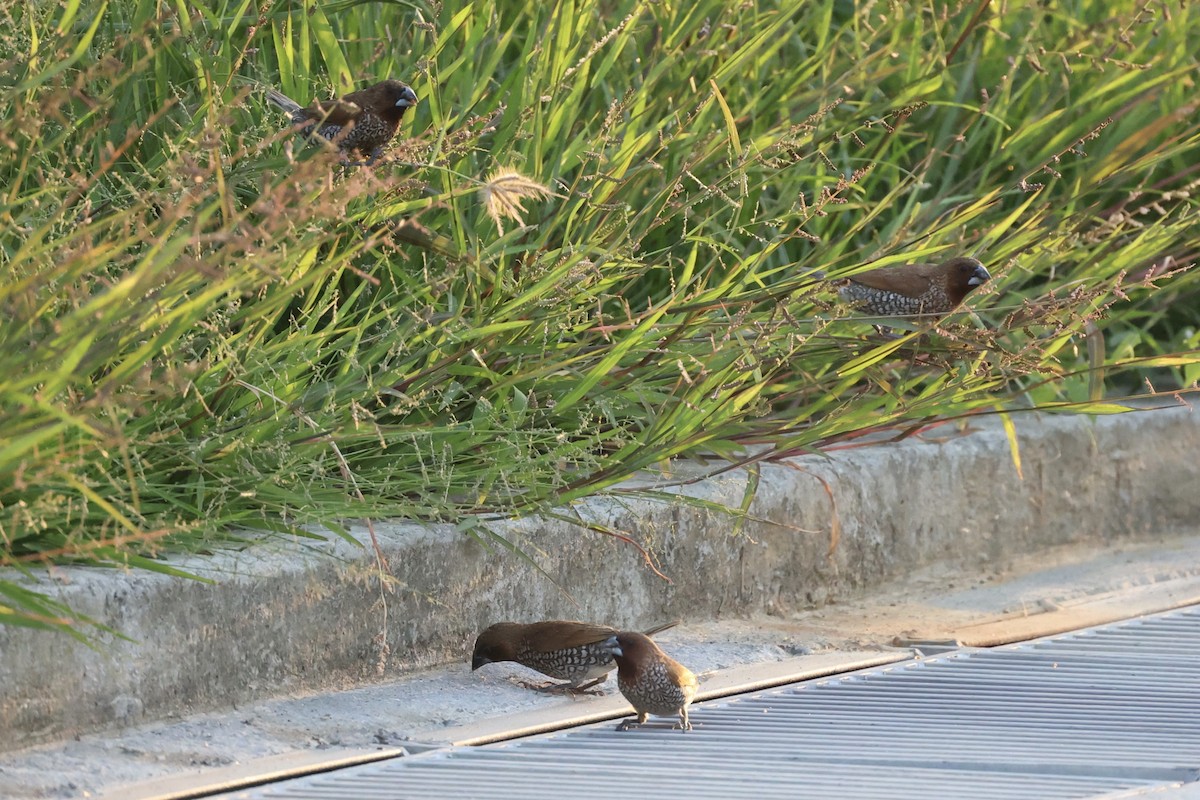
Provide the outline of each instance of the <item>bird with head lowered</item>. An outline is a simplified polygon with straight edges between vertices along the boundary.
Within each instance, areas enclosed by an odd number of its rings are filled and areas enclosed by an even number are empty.
[[[607,641],[619,632],[615,628],[576,621],[552,620],[532,623],[501,622],[491,625],[477,637],[472,656],[472,672],[489,663],[514,662],[567,683],[530,687],[543,691],[582,693],[603,682],[615,665]],[[652,635],[674,626],[676,621],[647,630],[647,634]]]

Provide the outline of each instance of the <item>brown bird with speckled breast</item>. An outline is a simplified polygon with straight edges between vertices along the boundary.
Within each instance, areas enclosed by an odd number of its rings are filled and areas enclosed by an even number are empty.
[[[697,678],[691,671],[668,656],[647,636],[633,632],[623,632],[608,640],[607,644],[618,666],[618,685],[621,692],[637,712],[636,720],[626,719],[618,726],[618,730],[626,730],[635,724],[640,725],[646,722],[650,714],[658,716],[679,716],[679,727],[685,731],[693,729],[689,719],[688,707],[694,698],[698,688]]]
[[[855,274],[838,282],[838,293],[841,299],[861,311],[880,317],[898,317],[947,314],[959,306],[970,292],[987,282],[991,276],[979,260],[969,257],[956,257],[938,264],[912,264],[881,268]]]
[[[314,101],[308,106],[302,106],[274,89],[267,89],[266,94],[268,100],[289,114],[297,132],[306,137],[316,135],[334,144],[346,155],[356,151],[373,162],[396,134],[405,111],[417,103],[418,99],[411,87],[397,80],[386,80],[380,83],[348,94],[340,98],[326,101]]]
[[[472,671],[490,663],[511,661],[568,683],[531,687],[543,691],[582,693],[603,682],[615,665],[608,641],[619,632],[615,628],[575,621],[554,620],[526,624],[506,622],[491,625],[477,637],[472,656]],[[674,626],[676,621],[650,629],[647,634],[652,635]]]

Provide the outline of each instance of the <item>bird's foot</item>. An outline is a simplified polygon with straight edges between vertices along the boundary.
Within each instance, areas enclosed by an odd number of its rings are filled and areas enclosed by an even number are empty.
[[[885,341],[893,341],[902,338],[903,334],[896,333],[894,328],[875,324],[873,326],[879,336]]]
[[[566,696],[576,697],[581,695],[604,696],[604,692],[599,689],[590,689],[595,684],[587,684],[583,686],[575,686],[569,683],[552,683],[536,684],[525,681],[516,681],[519,685],[535,691],[547,694],[558,694]]]
[[[625,731],[638,726],[641,724],[636,717],[623,719],[616,728],[617,731]]]
[[[381,148],[377,148],[360,160],[355,161],[351,160],[347,157],[342,157],[341,162],[342,166],[349,167],[374,167],[380,160],[383,152]]]

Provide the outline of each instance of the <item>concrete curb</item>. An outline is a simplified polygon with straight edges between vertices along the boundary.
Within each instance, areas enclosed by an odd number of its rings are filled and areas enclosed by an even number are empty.
[[[268,696],[343,686],[417,667],[463,660],[477,630],[496,620],[577,617],[636,627],[671,618],[699,620],[764,611],[779,613],[829,603],[905,571],[935,562],[977,567],[1069,542],[1109,543],[1196,525],[1200,479],[1200,413],[1183,407],[1107,417],[1016,416],[1024,478],[1017,477],[1004,431],[994,422],[974,423],[968,436],[936,429],[927,437],[763,466],[748,521],[735,536],[733,517],[697,503],[604,498],[579,505],[581,518],[623,532],[652,552],[670,584],[648,569],[636,547],[553,519],[491,522],[490,532],[533,555],[536,567],[498,543],[488,547],[450,526],[376,525],[396,583],[384,613],[369,551],[343,543],[274,542],[240,553],[179,561],[181,567],[214,579],[213,585],[153,575],[80,568],[57,570],[48,585],[62,601],[135,639],[88,649],[68,637],[0,626],[0,729],[8,731],[0,751],[85,732],[241,703]],[[683,489],[693,499],[737,508],[746,492],[748,475],[737,471]],[[841,539],[829,554],[833,496]]]

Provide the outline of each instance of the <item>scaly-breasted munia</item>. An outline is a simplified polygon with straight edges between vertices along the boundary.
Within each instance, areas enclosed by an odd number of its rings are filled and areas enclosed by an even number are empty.
[[[473,671],[488,663],[512,661],[568,683],[537,687],[541,690],[564,691],[569,693],[582,692],[604,681],[615,665],[608,641],[618,633],[616,628],[574,621],[553,620],[526,624],[506,622],[493,624],[478,635],[471,660]],[[646,631],[651,635],[671,627],[677,623],[673,622]]]
[[[923,315],[944,315],[957,308],[971,291],[987,282],[991,276],[979,260],[969,257],[956,257],[938,264],[912,264],[881,268],[855,274],[838,282],[840,298],[862,312],[881,317],[901,317]]]
[[[335,100],[315,101],[305,108],[274,89],[267,89],[266,94],[268,100],[291,115],[292,123],[303,136],[317,135],[337,145],[343,153],[349,154],[357,151],[371,160],[375,159],[396,134],[401,120],[406,110],[418,102],[416,94],[408,85],[396,80],[386,80],[372,86],[353,92]]]
[[[637,712],[636,720],[625,720],[618,726],[618,730],[627,730],[632,724],[643,724],[651,713],[657,716],[679,716],[681,728],[686,731],[692,729],[687,709],[697,692],[698,684],[696,676],[689,670],[668,656],[647,636],[634,632],[622,632],[608,640],[607,645],[618,665],[618,685],[621,692]]]

